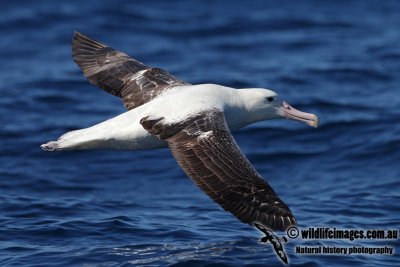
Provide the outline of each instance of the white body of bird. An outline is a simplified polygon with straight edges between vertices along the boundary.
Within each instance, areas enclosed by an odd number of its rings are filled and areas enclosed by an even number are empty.
[[[51,141],[41,147],[47,150],[63,150],[96,149],[137,150],[160,148],[167,147],[167,143],[146,131],[140,123],[141,119],[146,116],[157,118],[164,118],[165,122],[172,124],[183,120],[196,112],[217,109],[223,111],[230,130],[237,130],[253,122],[262,120],[278,118],[279,114],[278,110],[280,104],[274,92],[266,89],[235,89],[214,84],[201,84],[199,85],[185,85],[172,88],[156,98],[149,102],[115,117],[88,128],[72,131],[63,135],[56,141]],[[275,97],[275,103],[269,103],[265,105],[264,97]]]

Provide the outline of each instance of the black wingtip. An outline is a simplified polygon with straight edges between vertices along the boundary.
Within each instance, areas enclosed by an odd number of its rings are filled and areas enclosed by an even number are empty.
[[[72,47],[73,51],[75,48],[83,48],[87,49],[89,48],[96,49],[100,49],[105,47],[108,46],[87,36],[77,31],[74,31],[74,33],[72,41]]]
[[[83,39],[92,39],[87,36],[76,30],[75,29],[73,36],[72,40],[73,40],[74,43],[74,40]]]
[[[81,68],[83,72],[86,77],[90,77],[96,69],[97,59],[103,55],[98,55],[100,51],[104,51],[102,50],[108,46],[91,38],[75,30],[73,37],[72,42],[71,48],[72,46],[72,54],[74,62]]]
[[[76,30],[74,30],[73,38],[74,37],[79,37],[88,38],[91,39],[89,37],[82,33]]]
[[[252,225],[253,223],[253,227],[255,227],[259,230],[263,232],[264,232],[269,229],[267,228],[261,224],[257,222],[253,222]]]
[[[281,256],[283,257],[279,256],[280,259],[286,264],[288,264],[288,258],[285,256]]]

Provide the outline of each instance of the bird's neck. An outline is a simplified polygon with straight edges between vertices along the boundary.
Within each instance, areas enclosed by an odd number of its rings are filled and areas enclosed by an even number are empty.
[[[251,104],[251,94],[245,89],[236,89],[233,90],[230,98],[224,110],[225,116],[229,127],[232,131],[237,130],[248,125],[260,120],[253,114]]]

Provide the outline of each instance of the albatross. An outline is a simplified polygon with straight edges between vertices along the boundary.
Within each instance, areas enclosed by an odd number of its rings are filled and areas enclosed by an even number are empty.
[[[42,150],[50,151],[97,149],[138,150],[168,147],[180,166],[196,185],[225,210],[231,213],[244,223],[252,225],[259,223],[272,230],[283,230],[296,225],[296,221],[290,209],[278,196],[269,184],[265,181],[240,150],[231,133],[247,125],[260,121],[275,119],[289,119],[302,122],[314,127],[318,126],[318,119],[316,115],[297,110],[284,101],[273,91],[261,88],[236,89],[216,84],[190,84],[175,77],[162,69],[147,66],[124,53],[75,31],[72,43],[73,59],[83,72],[84,76],[93,84],[107,92],[122,99],[127,112],[88,128],[72,131],[63,135],[57,140],[41,145]]]

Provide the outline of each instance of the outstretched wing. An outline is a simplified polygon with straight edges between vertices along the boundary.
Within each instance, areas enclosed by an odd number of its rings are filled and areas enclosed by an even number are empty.
[[[174,156],[187,175],[209,196],[226,210],[230,212],[244,223],[252,224],[259,222],[273,230],[285,230],[292,225],[297,224],[290,210],[269,185],[264,180],[242,153],[236,143],[227,126],[223,113],[218,110],[209,110],[194,115],[184,121],[173,124],[165,124],[163,118],[144,117],[141,121],[142,126],[150,133],[166,140]]]
[[[158,68],[151,68],[121,52],[114,49],[104,44],[94,40],[78,32],[75,32],[72,43],[72,51],[74,60],[81,69],[88,80],[93,84],[113,95],[122,98],[125,107],[130,110],[150,101],[165,90],[175,86],[189,84],[178,79],[162,69]]]

